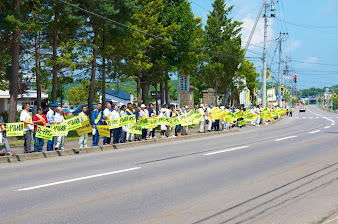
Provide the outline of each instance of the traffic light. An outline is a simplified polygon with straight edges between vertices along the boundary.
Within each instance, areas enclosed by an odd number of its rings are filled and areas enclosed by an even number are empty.
[[[297,75],[294,75],[294,82],[297,83]]]

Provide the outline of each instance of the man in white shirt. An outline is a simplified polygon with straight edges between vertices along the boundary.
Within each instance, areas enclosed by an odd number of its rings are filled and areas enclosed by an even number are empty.
[[[104,109],[103,114],[103,119],[105,120],[109,120],[113,118],[112,115],[112,111],[111,104],[112,103],[108,102],[106,104],[106,109]],[[104,145],[107,145],[111,143],[111,134],[112,130],[110,130],[110,137],[104,137]]]
[[[24,153],[31,153],[31,143],[32,139],[31,132],[34,128],[34,124],[32,120],[32,116],[29,114],[29,110],[30,108],[29,104],[25,103],[23,106],[23,109],[20,115],[20,121],[24,123],[24,131],[26,132],[24,136],[24,141],[25,139],[24,146]]]
[[[204,121],[200,121],[199,126],[199,131],[200,133],[204,133],[205,131],[205,126],[204,128],[205,124],[205,119],[202,120]],[[203,115],[205,115],[204,109],[204,105],[202,104],[200,104],[200,108],[198,110],[199,113]]]
[[[121,129],[121,134],[119,140],[120,143],[125,143],[126,141],[126,135],[129,130],[128,125],[124,125],[126,126],[122,126]],[[126,109],[128,108],[124,105],[121,106],[123,107],[121,107],[119,116],[122,117],[127,116]]]
[[[49,111],[48,111],[46,116],[48,121],[47,125],[52,125],[56,124],[55,121],[55,115],[56,107],[59,105],[55,103],[52,103],[50,106]],[[47,151],[51,151],[53,150],[54,142],[55,138],[53,136],[52,140],[48,140],[47,145]]]
[[[119,143],[120,132],[121,128],[116,128],[114,129],[113,130],[113,143],[115,144]],[[113,105],[113,111],[111,113],[112,119],[118,118],[120,117],[118,112],[118,108],[117,105]]]
[[[142,104],[141,107],[140,115],[141,119],[145,118],[149,118],[149,113],[147,109],[146,108],[145,104]],[[143,139],[147,140],[147,127],[142,127],[142,139]]]
[[[63,111],[61,107],[58,107],[56,110],[57,112],[55,116],[55,123],[58,124],[64,124],[64,122]],[[57,136],[56,139],[55,150],[59,150],[59,149],[63,150],[65,145],[65,136]]]

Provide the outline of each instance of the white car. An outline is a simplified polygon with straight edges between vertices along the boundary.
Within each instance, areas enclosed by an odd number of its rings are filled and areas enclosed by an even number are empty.
[[[300,107],[299,112],[305,112],[305,107]]]

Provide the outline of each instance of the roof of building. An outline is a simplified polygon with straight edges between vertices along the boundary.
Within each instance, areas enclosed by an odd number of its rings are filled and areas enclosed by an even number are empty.
[[[117,91],[119,90],[106,90],[106,94],[112,96],[125,100],[129,100],[131,99],[130,95],[125,92],[126,91],[121,90]],[[98,92],[102,92],[102,90],[97,90]]]

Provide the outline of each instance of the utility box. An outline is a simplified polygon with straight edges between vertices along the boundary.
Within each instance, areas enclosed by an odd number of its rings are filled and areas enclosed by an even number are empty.
[[[215,104],[216,106],[216,100],[215,93],[216,91],[214,89],[210,88],[202,91],[203,95],[203,104]]]

